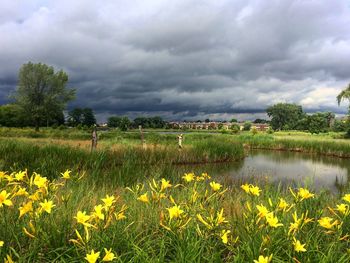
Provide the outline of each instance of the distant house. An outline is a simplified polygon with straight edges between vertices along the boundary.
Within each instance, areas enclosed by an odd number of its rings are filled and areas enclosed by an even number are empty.
[[[170,128],[177,129],[182,129],[203,130],[218,130],[220,126],[221,128],[222,129],[227,130],[231,129],[231,126],[235,124],[239,126],[242,131],[243,129],[244,123],[240,123],[220,122],[207,122],[209,123],[201,122],[169,122],[169,124]],[[269,124],[258,124],[252,123],[252,128],[254,127],[259,131],[265,131],[269,128]]]

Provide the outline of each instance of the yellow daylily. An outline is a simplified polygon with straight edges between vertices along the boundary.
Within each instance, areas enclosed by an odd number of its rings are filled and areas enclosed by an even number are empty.
[[[301,244],[301,243],[298,239],[297,241],[294,237],[293,246],[294,244],[294,250],[297,252],[306,252],[305,245],[307,244]]]
[[[104,204],[107,209],[113,205],[116,201],[115,197],[112,195],[113,196],[106,195],[106,197],[101,199],[102,200]]]
[[[265,257],[261,255],[259,256],[258,260],[254,260],[254,263],[270,263],[272,259],[272,253],[268,258],[267,256]]]
[[[308,198],[313,198],[314,196],[314,194],[309,192],[309,190],[304,188],[299,188],[299,190],[297,196],[301,198],[301,200],[310,199]]]
[[[5,190],[4,190],[0,192],[0,207],[3,207],[3,205],[10,206],[14,205],[13,204],[11,200],[9,199],[10,193],[6,193],[8,192]]]
[[[228,235],[232,232],[229,230],[222,230],[221,238],[223,243],[226,244],[228,243]]]
[[[319,220],[318,221],[321,227],[328,229],[332,229],[334,225],[335,226],[339,224],[338,220],[334,220],[334,221],[332,224],[333,218],[327,217],[323,217]]]
[[[171,186],[170,181],[168,181],[163,178],[161,180],[161,190],[164,190],[171,187],[172,185]]]
[[[71,178],[70,176],[71,170],[67,170],[63,173],[61,173],[62,177],[60,178],[65,179],[67,180]]]
[[[168,210],[170,219],[175,218],[177,218],[181,216],[181,214],[185,213],[184,212],[181,208],[180,210],[180,207],[176,205],[172,206],[174,207],[168,208],[166,209]]]
[[[102,260],[102,261],[107,262],[113,261],[116,257],[115,255],[112,251],[112,249],[106,250],[108,249],[104,248],[105,254],[105,255]]]
[[[278,223],[278,221],[279,221],[277,217],[273,215],[272,211],[271,213],[267,214],[266,216],[266,220],[269,225],[270,226],[276,228],[280,226],[284,226],[283,225],[282,223]]]
[[[182,177],[186,182],[190,182],[194,180],[195,179],[195,175],[192,173],[184,173],[186,174]]]
[[[345,202],[346,201],[350,203],[350,194],[344,194],[346,195],[342,198]]]
[[[91,219],[91,216],[88,215],[87,216],[85,211],[81,212],[83,211],[78,211],[76,216],[74,217],[77,221],[77,223],[81,224],[87,227],[91,227],[92,225],[90,223],[86,223]]]
[[[261,218],[265,217],[269,212],[269,210],[263,205],[256,205],[256,207],[258,210],[259,211],[258,216]]]
[[[20,213],[19,218],[20,218],[24,215],[29,212],[32,212],[33,210],[32,201],[28,201],[30,202],[25,203],[23,206],[19,207],[19,211]]]
[[[210,185],[213,191],[219,191],[222,187],[222,185],[213,181],[214,182],[210,182]]]
[[[0,239],[0,247],[3,247],[4,245],[4,241],[1,241]]]
[[[349,212],[349,206],[345,204],[340,204],[335,206],[337,207],[336,210],[337,210],[344,215],[347,215]]]
[[[149,203],[149,199],[147,193],[147,192],[144,194],[143,194],[136,199],[138,200],[145,203]]]
[[[100,220],[104,220],[105,218],[105,216],[102,211],[103,210],[103,206],[101,204],[94,207],[94,212],[92,213],[92,217],[93,216],[98,219]]]
[[[50,214],[53,207],[55,207],[55,204],[54,206],[53,201],[49,200],[51,201],[47,201],[45,198],[44,202],[40,202],[40,205],[42,209],[46,212]]]
[[[94,250],[91,250],[90,254],[86,254],[86,255],[85,259],[89,262],[87,263],[95,263],[99,257],[100,253],[101,252],[96,252],[95,254]]]
[[[35,185],[39,188],[46,188],[47,186],[48,181],[46,177],[42,177],[42,176],[36,173],[34,173],[34,182],[33,180],[34,185]]]

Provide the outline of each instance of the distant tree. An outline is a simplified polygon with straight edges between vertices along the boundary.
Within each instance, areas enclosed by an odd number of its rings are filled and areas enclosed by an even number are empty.
[[[128,117],[125,116],[121,118],[119,128],[121,129],[119,130],[126,131],[130,128],[131,124],[131,122]]]
[[[206,120],[205,118],[205,123],[209,123],[210,121],[211,120],[207,118]]]
[[[302,119],[305,115],[303,111],[301,106],[295,104],[283,103],[279,103],[269,107],[266,109],[268,116],[272,118],[271,119],[270,123],[272,127],[274,130],[291,129],[295,129],[296,126],[298,121]]]
[[[196,123],[201,123],[202,121],[201,120],[197,120]]]
[[[221,122],[220,124],[219,122],[218,127],[219,130],[223,128],[223,124]]]
[[[92,125],[96,124],[96,119],[92,109],[90,108],[84,108],[82,111],[82,120],[81,124],[89,127],[94,126]]]
[[[243,126],[243,130],[245,131],[249,131],[250,130],[252,125],[251,122],[247,121],[246,121]]]
[[[330,125],[331,121],[334,117],[334,114],[329,112],[325,112],[323,113],[320,112],[310,115],[307,116],[308,130],[312,133],[317,133],[326,132],[330,130]]]
[[[232,118],[230,122],[233,123],[237,123],[238,122],[237,119],[233,118]]]
[[[349,128],[349,122],[345,120],[335,120],[333,126],[332,125],[332,130],[336,132],[344,132],[348,130]]]
[[[268,123],[267,122],[267,120],[258,118],[254,120],[253,123],[260,124]]]
[[[96,124],[96,119],[92,109],[90,108],[74,108],[73,110],[69,111],[68,116],[68,123],[70,126],[77,127],[79,124],[80,126],[79,127],[85,126],[90,127]]]
[[[74,109],[68,112],[68,123],[70,126],[74,126],[74,127],[82,123],[83,111],[83,109],[79,108],[74,108]]]
[[[62,111],[65,109],[67,103],[75,97],[75,90],[65,88],[68,81],[68,75],[62,70],[55,72],[54,68],[45,64],[40,63],[36,64],[29,62],[21,66],[19,73],[19,78],[17,90],[13,96],[15,103],[23,109],[29,119],[32,121],[36,131],[38,131],[41,122],[44,122],[49,119],[53,112]]]
[[[236,124],[235,124],[231,125],[231,127],[232,133],[236,133],[235,134],[239,132],[240,130],[240,126]]]
[[[29,119],[27,117],[24,111],[19,105],[13,104],[7,104],[5,105],[1,105],[0,108],[0,126],[13,127],[22,127],[29,126],[31,123]]]
[[[122,117],[116,116],[112,116],[108,118],[107,125],[108,127],[112,127],[116,128],[120,126],[121,118]]]

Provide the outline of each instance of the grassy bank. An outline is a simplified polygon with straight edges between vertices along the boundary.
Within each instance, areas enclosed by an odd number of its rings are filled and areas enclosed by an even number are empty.
[[[111,149],[105,148],[91,153],[86,150],[68,146],[44,144],[42,145],[2,138],[0,141],[0,165],[2,169],[11,170],[27,169],[38,172],[52,179],[57,177],[62,170],[71,169],[75,172],[85,172],[97,178],[111,177],[123,185],[127,182],[134,182],[138,180],[139,172],[144,170],[148,167],[155,167],[148,169],[147,175],[156,169],[165,166],[180,164],[199,164],[234,161],[244,157],[244,153],[242,145],[228,140],[221,140],[219,141],[211,139],[195,142],[191,145],[187,146],[180,150],[174,145],[149,145],[145,147],[138,145],[120,145]]]
[[[350,143],[347,141],[324,140],[319,140],[311,138],[307,139],[301,139],[282,137],[276,137],[272,135],[261,134],[257,135],[245,134],[236,137],[236,140],[245,144],[251,148],[256,149],[286,150],[292,151],[303,152],[314,154],[332,156],[344,158],[350,158]]]
[[[95,185],[91,179],[87,176],[81,178],[81,174],[62,173],[62,178],[54,181],[48,181],[39,175],[22,173],[11,174],[1,173],[0,180],[2,198],[0,202],[0,258],[12,259],[17,262],[96,262],[109,259],[115,262],[254,262],[269,262],[269,258],[274,262],[350,262],[349,248],[349,195],[344,196],[344,200],[324,194],[314,194],[304,189],[295,189],[288,191],[266,185],[259,187],[251,185],[225,187],[209,178],[206,174],[198,175],[188,174],[176,181],[160,180],[150,181],[127,188],[112,188],[107,179],[103,187]]]

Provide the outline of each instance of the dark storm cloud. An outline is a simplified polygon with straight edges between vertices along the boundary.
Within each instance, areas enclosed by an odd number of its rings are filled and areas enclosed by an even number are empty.
[[[68,71],[71,87],[77,88],[77,98],[69,107],[92,107],[102,121],[110,114],[126,114],[130,116],[159,114],[170,119],[183,118],[195,119],[207,117],[219,119],[232,117],[251,118],[263,115],[267,106],[279,102],[293,102],[301,104],[308,111],[332,110],[341,113],[346,112],[346,104],[339,108],[336,103],[335,97],[350,79],[350,16],[349,1],[342,0],[308,1],[277,1],[231,1],[227,0],[209,1],[190,0],[174,1],[155,0],[151,1],[95,1],[91,0],[35,1],[3,0],[0,5],[0,103],[4,103],[9,92],[15,90],[18,68],[27,61],[43,62]]]

